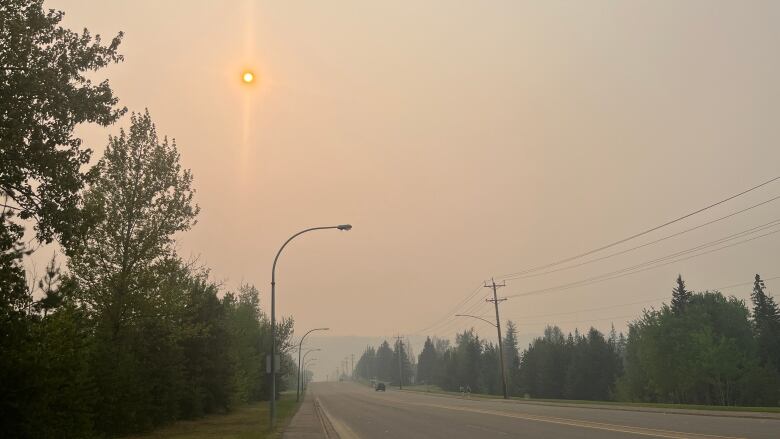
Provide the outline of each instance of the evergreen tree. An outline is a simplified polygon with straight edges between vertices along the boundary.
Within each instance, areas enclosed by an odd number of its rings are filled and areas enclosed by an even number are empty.
[[[397,362],[394,364],[394,353],[389,344],[386,340],[378,347],[376,355],[377,380],[391,382],[396,373],[393,371],[397,369]]]
[[[430,384],[434,382],[436,376],[436,372],[439,366],[438,364],[438,356],[433,343],[430,337],[427,337],[422,351],[419,357],[418,364],[417,377],[419,381]]]
[[[412,367],[409,356],[407,354],[407,348],[401,339],[396,342],[392,356],[391,381],[397,384],[400,382],[404,385],[409,385],[414,379]]]
[[[519,390],[521,394],[528,393],[531,397],[544,398],[563,398],[569,361],[572,348],[581,338],[577,329],[574,337],[569,337],[568,342],[558,326],[547,326],[544,332],[544,336],[534,340],[521,357]]]
[[[714,292],[692,294],[683,314],[675,313],[671,307],[665,305],[659,310],[646,311],[643,317],[630,324],[626,353],[625,375],[621,378],[619,394],[623,399],[641,401],[733,405],[742,400],[747,388],[747,377],[752,376],[749,381],[754,383],[761,380],[755,360],[755,343],[748,317],[749,313],[743,301]]]
[[[764,282],[757,273],[754,280],[754,285],[751,297],[753,304],[753,315],[754,329],[756,336],[759,352],[759,357],[762,364],[771,364],[776,368],[780,368],[780,310],[773,297],[767,294]]]
[[[499,364],[500,359],[498,346],[491,343],[483,343],[482,353],[479,364],[480,365],[479,380],[479,391],[483,393],[498,395],[503,393],[503,389],[500,369]]]
[[[483,345],[479,338],[475,333],[473,329],[469,329],[460,334],[456,334],[456,345],[453,352],[454,370],[454,381],[457,386],[470,387],[472,392],[480,392],[480,382],[481,360]]]
[[[610,344],[598,330],[591,328],[587,335],[581,338],[579,342],[574,346],[567,369],[565,388],[564,392],[567,399],[606,400],[610,398],[618,371],[619,358]]]
[[[367,346],[364,352],[359,359],[355,367],[355,371],[357,378],[367,380],[376,379],[376,351],[372,346]]]
[[[517,329],[515,324],[510,319],[506,325],[506,332],[503,342],[505,367],[507,382],[507,389],[510,394],[517,394],[516,389],[518,381],[518,375],[520,364],[517,335]]]
[[[674,312],[678,314],[685,310],[687,305],[691,299],[692,293],[686,289],[685,284],[680,274],[678,277],[676,280],[677,286],[673,290],[671,305]]]

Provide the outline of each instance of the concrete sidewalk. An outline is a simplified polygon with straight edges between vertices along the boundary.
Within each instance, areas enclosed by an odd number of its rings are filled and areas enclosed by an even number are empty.
[[[337,439],[338,436],[330,425],[330,423],[320,408],[318,401],[313,395],[307,393],[301,405],[282,435],[283,439]]]

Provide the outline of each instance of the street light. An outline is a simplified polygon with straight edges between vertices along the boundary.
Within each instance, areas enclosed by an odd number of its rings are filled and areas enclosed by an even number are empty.
[[[318,348],[316,349],[309,349],[303,356],[304,366],[308,366],[309,363],[306,361],[306,357],[309,353],[317,351],[321,351],[322,350]],[[307,387],[306,382],[303,378],[304,377],[299,377],[303,383],[303,388],[305,393],[305,388]],[[316,360],[316,358],[315,358],[308,360],[311,361]],[[304,376],[306,371],[304,369]]]
[[[504,392],[504,399],[507,399],[506,382],[506,378],[504,364],[504,356],[502,344],[501,335],[500,329],[497,323],[493,323],[481,317],[472,315],[462,314],[456,314],[456,316],[461,317],[468,317],[478,319],[489,324],[494,327],[498,330],[499,356],[499,364],[500,368]]]
[[[316,362],[317,358],[312,358],[310,359],[305,364],[304,373],[306,373],[306,370],[311,366],[316,365]],[[308,385],[306,381],[304,381],[304,392]]]
[[[305,338],[309,333],[322,330],[323,331],[331,329],[329,328],[314,328],[305,333],[301,339],[299,343],[299,353],[298,370],[297,391],[296,402],[300,401],[301,385],[301,365],[302,367],[301,358],[301,352],[302,344]]]
[[[348,224],[341,224],[343,225],[308,228],[293,235],[285,241],[278,251],[274,259],[272,267],[271,296],[271,350],[270,354],[271,376],[270,421],[270,428],[273,429],[275,425],[276,415],[276,373],[275,356],[276,342],[275,337],[276,333],[275,322],[275,270],[279,257],[286,246],[296,237],[307,232],[318,230],[335,229],[346,231],[352,230],[352,226]]]
[[[454,316],[463,317],[469,317],[481,320],[493,326],[494,327],[496,327],[497,326],[493,323],[483,318],[477,316],[464,314],[457,314]]]
[[[323,349],[319,348],[314,348],[307,350],[303,355],[303,360],[305,363],[306,357],[307,355],[312,352],[320,351]]]

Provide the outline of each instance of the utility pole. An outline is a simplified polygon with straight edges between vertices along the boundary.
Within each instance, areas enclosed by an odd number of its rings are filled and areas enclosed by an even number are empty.
[[[402,390],[403,375],[402,358],[401,354],[402,354],[403,345],[402,336],[399,335],[395,337],[397,340],[398,359],[399,373],[399,390]]]
[[[351,354],[351,376],[354,381],[354,354],[355,353]]]
[[[498,336],[499,356],[500,367],[502,379],[503,398],[508,400],[507,384],[505,370],[503,345],[500,322],[499,311],[499,302],[507,300],[506,298],[499,299],[497,296],[497,288],[505,286],[505,282],[501,284],[496,284],[494,279],[491,277],[491,286],[485,283],[484,287],[488,288],[492,288],[493,294],[493,299],[486,299],[486,301],[494,303],[495,308],[496,324],[497,332]]]

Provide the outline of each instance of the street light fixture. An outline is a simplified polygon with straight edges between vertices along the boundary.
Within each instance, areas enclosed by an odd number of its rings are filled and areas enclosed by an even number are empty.
[[[498,316],[497,318],[497,322],[493,323],[481,317],[472,315],[462,314],[456,314],[456,316],[461,317],[468,317],[478,319],[484,322],[489,324],[498,330],[499,356],[499,364],[500,368],[504,392],[504,399],[507,399],[506,382],[506,378],[504,364],[503,348],[502,344],[501,335],[500,329],[498,325]]]
[[[276,347],[275,308],[275,270],[279,257],[286,246],[295,238],[300,235],[308,232],[317,230],[336,229],[346,231],[352,230],[352,226],[348,224],[341,224],[343,225],[332,226],[316,227],[305,229],[293,235],[285,241],[278,251],[274,259],[272,267],[271,296],[271,345],[270,360],[271,370],[270,415],[270,428],[274,429],[276,418],[276,378],[275,351]]]
[[[296,402],[300,401],[301,385],[301,365],[302,367],[301,358],[301,350],[303,342],[307,335],[312,332],[317,331],[325,331],[331,328],[314,328],[305,333],[301,339],[299,343],[299,353],[298,370],[297,391]]]
[[[311,366],[316,365],[316,362],[317,358],[311,358],[310,360],[305,363],[304,372],[305,374],[307,369]],[[308,386],[308,385],[306,381],[304,381],[304,387],[303,385],[304,391]]]
[[[306,357],[309,353],[319,351],[321,351],[322,350],[318,348],[316,349],[311,349],[304,353],[303,357],[304,365],[307,364],[306,361]]]
[[[462,314],[457,314],[454,316],[463,317],[469,317],[481,320],[486,323],[490,324],[491,326],[495,327],[497,326],[493,323],[481,317],[476,316],[472,315]]]

